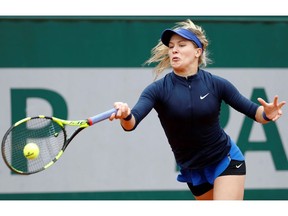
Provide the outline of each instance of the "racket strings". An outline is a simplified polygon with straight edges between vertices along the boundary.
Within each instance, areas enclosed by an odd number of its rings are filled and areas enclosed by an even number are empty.
[[[63,129],[55,122],[49,118],[33,118],[28,121],[18,125],[11,130],[6,139],[4,144],[4,146],[2,142],[2,150],[6,159],[6,161],[10,167],[18,172],[29,173],[34,173],[43,170],[45,166],[55,159],[55,158],[61,150],[66,139],[66,135]],[[33,159],[29,159],[24,156],[23,149],[27,143],[35,143],[39,148],[39,156]]]

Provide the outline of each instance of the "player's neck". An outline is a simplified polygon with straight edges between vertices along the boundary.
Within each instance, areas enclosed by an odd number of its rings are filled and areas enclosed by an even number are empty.
[[[174,73],[179,76],[187,78],[197,74],[198,70],[198,67],[194,68],[194,66],[192,69],[186,70],[180,70],[174,69]]]

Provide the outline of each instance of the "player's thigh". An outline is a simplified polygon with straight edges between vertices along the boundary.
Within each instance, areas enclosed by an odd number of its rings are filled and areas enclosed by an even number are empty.
[[[243,200],[244,198],[245,176],[246,177],[245,175],[226,175],[224,176],[220,176],[215,179],[214,186],[213,194],[214,200]]]

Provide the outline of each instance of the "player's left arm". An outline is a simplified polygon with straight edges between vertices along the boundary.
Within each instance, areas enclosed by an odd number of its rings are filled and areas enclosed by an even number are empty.
[[[270,103],[265,101],[262,98],[258,98],[258,100],[261,105],[257,110],[255,117],[256,121],[260,123],[265,124],[269,122],[270,121],[274,121],[278,120],[281,116],[283,112],[282,113],[282,108],[286,103],[286,101],[282,101],[278,103],[279,96],[278,98],[277,94],[274,98],[273,102]]]

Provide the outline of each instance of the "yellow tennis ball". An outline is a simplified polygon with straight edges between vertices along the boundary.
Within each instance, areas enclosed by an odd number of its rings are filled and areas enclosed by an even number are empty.
[[[39,155],[39,150],[40,152],[38,145],[34,143],[30,143],[26,144],[23,150],[23,153],[26,158],[31,159],[36,159]]]

